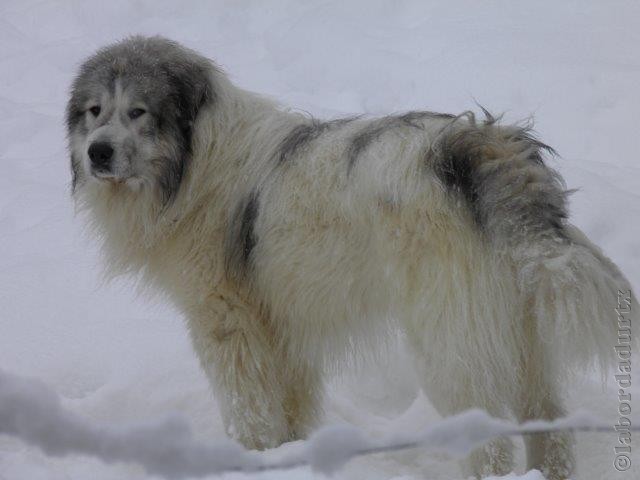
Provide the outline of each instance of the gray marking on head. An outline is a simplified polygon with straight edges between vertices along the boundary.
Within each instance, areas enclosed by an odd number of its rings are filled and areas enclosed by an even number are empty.
[[[86,104],[90,99],[101,98],[103,92],[109,92],[113,97],[117,82],[124,88],[132,92],[147,105],[149,114],[153,116],[154,136],[161,138],[172,152],[170,157],[152,159],[156,164],[164,166],[157,182],[162,203],[166,203],[175,196],[191,156],[193,125],[200,109],[206,104],[215,102],[216,93],[211,87],[211,73],[215,68],[209,60],[174,42],[161,37],[147,37],[135,36],[103,48],[85,62],[73,83],[66,113],[66,120],[69,137],[80,134],[79,129],[83,128]]]
[[[496,124],[497,120],[487,112],[487,120],[481,124],[476,123],[474,117],[470,117],[470,125],[445,133],[436,148],[437,155],[430,154],[427,160],[442,183],[452,194],[461,196],[465,201],[477,225],[481,230],[504,237],[532,233],[554,232],[564,237],[564,227],[567,216],[566,200],[567,192],[558,173],[544,165],[543,152],[554,154],[554,150],[536,139],[529,127],[503,127]]]
[[[259,214],[259,193],[254,191],[240,201],[234,210],[229,221],[225,249],[225,270],[228,278],[237,281],[244,279],[250,269],[252,254],[258,240],[255,233],[255,223]]]
[[[277,150],[277,162],[279,166],[289,162],[301,148],[303,148],[327,131],[334,128],[338,128],[356,119],[356,117],[345,118],[322,122],[312,118],[311,123],[300,124],[294,127],[291,131],[283,140]]]
[[[347,157],[348,165],[347,170],[349,174],[354,168],[358,158],[367,148],[383,134],[391,129],[405,127],[422,128],[420,121],[427,117],[440,118],[456,118],[452,115],[426,111],[412,111],[401,115],[387,116],[372,122],[359,132],[351,139],[351,143],[347,151]]]

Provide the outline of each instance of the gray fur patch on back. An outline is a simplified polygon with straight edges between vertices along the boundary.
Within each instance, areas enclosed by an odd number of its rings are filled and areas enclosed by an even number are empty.
[[[428,117],[454,119],[453,115],[439,113],[427,111],[413,111],[400,115],[388,116],[372,122],[354,136],[348,149],[347,154],[348,167],[347,168],[348,174],[352,171],[360,154],[366,150],[369,146],[388,130],[403,127],[421,128],[419,121]]]
[[[247,274],[250,270],[252,254],[258,240],[255,233],[255,223],[258,217],[259,211],[259,195],[257,191],[253,191],[245,198],[240,201],[236,207],[229,221],[225,249],[225,269],[227,277],[233,280],[240,281],[246,278]]]
[[[478,227],[493,237],[514,238],[524,235],[552,233],[564,237],[564,227],[567,216],[566,198],[567,192],[558,173],[544,164],[543,153],[555,153],[552,149],[535,138],[528,127],[509,127],[496,125],[496,119],[489,116],[485,122],[478,124],[472,116],[470,125],[445,134],[437,146],[437,155],[429,155],[427,159],[436,175],[449,192],[464,199]]]
[[[292,130],[283,140],[277,150],[277,161],[278,165],[284,165],[293,159],[296,153],[327,131],[334,128],[338,128],[352,121],[358,117],[350,117],[323,122],[314,119],[308,124],[302,124],[295,127]]]

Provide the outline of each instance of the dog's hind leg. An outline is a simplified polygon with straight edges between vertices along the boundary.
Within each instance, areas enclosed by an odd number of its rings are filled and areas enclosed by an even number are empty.
[[[528,318],[526,322],[527,336],[530,340],[526,345],[523,352],[522,365],[523,378],[519,383],[520,393],[513,405],[513,412],[520,422],[539,419],[550,420],[562,417],[566,414],[558,390],[558,374],[553,372],[554,366],[549,364],[548,360],[549,356],[545,352],[545,346],[536,337],[534,319]],[[570,478],[575,468],[575,461],[573,453],[574,438],[572,434],[567,432],[555,432],[530,435],[524,438],[527,460],[527,470],[536,469],[542,472],[547,480],[562,480]]]
[[[425,393],[436,410],[444,417],[454,415],[463,411],[476,408],[484,410],[494,417],[504,417],[506,413],[504,406],[492,399],[489,391],[486,395],[481,391],[485,378],[482,373],[475,370],[456,367],[444,367],[442,362],[424,363],[424,370],[439,370],[437,374],[421,373]],[[469,456],[461,462],[461,467],[466,478],[472,476],[479,479],[488,476],[499,476],[506,475],[513,471],[513,442],[507,437],[500,437],[489,442],[471,452]]]
[[[513,298],[515,291],[508,276],[509,268],[497,262],[472,232],[461,231],[456,242],[442,243],[440,250],[433,246],[424,264],[413,278],[419,279],[416,285],[421,294],[416,305],[404,316],[407,339],[416,354],[418,370],[426,394],[438,412],[445,417],[470,409],[481,409],[493,416],[503,418],[507,415],[517,376],[520,337],[513,316]],[[498,438],[472,452],[462,465],[465,474],[477,477],[505,475],[513,471],[512,441],[508,438]]]
[[[282,379],[281,371],[289,369],[286,365],[282,365],[283,357],[277,353],[273,336],[261,310],[234,292],[212,293],[196,308],[189,309],[188,316],[190,334],[202,367],[212,383],[221,411],[227,433],[248,448],[257,449],[272,448],[292,438],[284,405],[286,394]]]

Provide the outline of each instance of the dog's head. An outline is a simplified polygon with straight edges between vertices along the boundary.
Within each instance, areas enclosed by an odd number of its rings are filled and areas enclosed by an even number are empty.
[[[204,58],[172,41],[158,37],[133,37],[100,50],[83,64],[72,86],[70,99],[67,108],[67,122],[74,192],[89,181],[101,188],[112,188],[116,185],[134,190],[149,188],[156,190],[163,202],[169,201],[177,192],[191,155],[193,126],[200,109],[214,98],[211,83],[212,64]]]

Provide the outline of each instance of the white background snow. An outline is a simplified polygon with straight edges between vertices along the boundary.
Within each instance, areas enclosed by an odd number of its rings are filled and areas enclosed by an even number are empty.
[[[171,2],[147,0],[98,2],[1,0],[0,5],[0,319],[0,369],[40,378],[64,397],[64,406],[98,423],[112,425],[146,421],[171,412],[185,413],[202,442],[225,438],[215,402],[193,356],[180,315],[161,299],[136,296],[129,278],[105,285],[100,279],[100,260],[94,245],[73,212],[63,115],[69,85],[80,61],[100,46],[133,33],[160,34],[176,39],[216,60],[237,84],[321,117],[354,113],[381,114],[419,108],[457,113],[475,108],[475,101],[514,122],[534,114],[539,135],[558,150],[562,158],[552,163],[578,191],[571,199],[572,219],[621,266],[636,287],[640,284],[640,194],[636,189],[640,172],[640,1],[541,0],[537,1],[262,1]],[[373,436],[388,432],[415,432],[439,418],[417,387],[410,363],[399,348],[377,364],[346,371],[331,382],[326,401],[326,424],[344,423],[362,427]],[[0,480],[151,478],[138,467],[127,465],[108,466],[83,456],[52,459],[14,440],[0,436]],[[454,460],[413,450],[356,459],[336,476],[341,479],[457,480],[462,478]],[[615,435],[582,434],[577,443],[580,480],[640,479],[640,439],[635,438],[634,468],[625,474],[616,473],[612,467]],[[569,409],[586,408],[615,424],[617,404],[615,383],[603,388],[596,374],[579,379],[570,389]],[[262,479],[314,479],[308,468],[254,475]],[[509,479],[540,480],[537,472],[524,473],[521,466]],[[223,478],[240,480],[249,476],[231,473]]]

